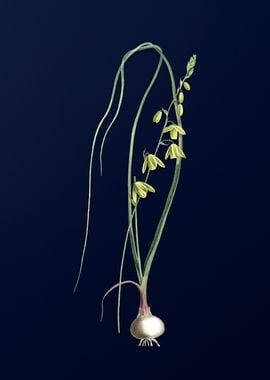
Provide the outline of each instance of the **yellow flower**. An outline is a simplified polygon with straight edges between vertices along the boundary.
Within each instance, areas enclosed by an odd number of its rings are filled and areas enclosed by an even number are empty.
[[[142,169],[142,173],[146,173],[145,172],[147,168],[147,167],[152,171],[154,170],[159,166],[163,168],[165,168],[165,166],[163,162],[156,156],[152,154],[148,154],[145,158]]]
[[[135,181],[137,182],[134,182],[132,190],[132,201],[136,204],[138,196],[141,198],[146,198],[148,191],[155,193],[155,189],[150,185],[145,182],[139,181]]]
[[[160,119],[161,121],[162,115],[162,111],[160,110],[158,111],[157,111],[153,117],[153,122],[158,123],[159,123]]]
[[[170,133],[170,137],[172,140],[176,140],[178,136],[178,134],[182,135],[186,135],[186,133],[182,126],[175,124],[171,124],[163,129],[163,133],[171,132]]]
[[[186,158],[186,156],[183,151],[177,144],[173,143],[168,148],[165,157],[165,159],[168,159],[169,156],[170,158],[171,159]]]

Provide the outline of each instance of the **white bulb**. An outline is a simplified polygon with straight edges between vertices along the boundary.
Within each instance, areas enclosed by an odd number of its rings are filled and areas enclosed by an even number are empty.
[[[152,339],[156,338],[160,336],[164,333],[165,329],[165,325],[161,319],[153,315],[146,316],[140,315],[139,315],[132,323],[130,327],[130,331],[133,337],[137,338],[138,339]]]

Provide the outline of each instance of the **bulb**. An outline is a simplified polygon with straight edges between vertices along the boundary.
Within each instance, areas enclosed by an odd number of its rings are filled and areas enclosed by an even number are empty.
[[[139,314],[131,324],[130,329],[131,335],[136,338],[141,340],[140,345],[147,345],[143,343],[145,343],[152,345],[153,340],[159,347],[159,343],[155,340],[165,332],[165,326],[162,320],[151,313],[150,308],[148,308],[147,312],[142,312],[140,308]]]

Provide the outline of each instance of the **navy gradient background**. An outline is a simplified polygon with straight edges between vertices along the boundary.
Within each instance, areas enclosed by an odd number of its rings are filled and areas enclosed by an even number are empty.
[[[268,379],[269,337],[267,326],[267,307],[269,303],[269,202],[269,84],[267,80],[269,35],[266,1],[234,1],[219,2],[207,0],[154,2],[26,1],[2,1],[0,5],[1,56],[0,61],[0,102],[1,228],[0,251],[1,308],[0,379],[17,379],[147,379],[151,378],[180,379]],[[195,52],[198,56],[197,70],[191,80],[192,90],[186,97],[184,123],[188,133],[184,142],[188,159],[183,163],[181,181],[150,276],[149,299],[153,312],[163,318],[167,327],[159,349],[141,349],[129,334],[129,324],[137,313],[138,301],[137,291],[131,287],[123,288],[122,317],[122,334],[118,335],[116,329],[116,293],[107,299],[104,322],[99,323],[101,297],[107,288],[117,281],[120,256],[126,224],[126,170],[130,127],[141,95],[158,61],[154,52],[139,53],[126,68],[126,95],[119,121],[110,134],[104,157],[104,177],[100,178],[96,164],[94,168],[93,207],[91,233],[82,279],[77,294],[72,293],[78,269],[85,228],[89,150],[95,128],[107,105],[114,75],[123,54],[146,40],[161,45],[172,65],[177,77],[185,72],[186,60]],[[136,159],[141,159],[142,149],[150,147],[156,130],[150,120],[155,110],[171,101],[168,78],[164,69],[147,103],[138,132]],[[142,214],[142,248],[146,248],[160,210],[157,206],[168,186],[173,166],[168,162],[168,171],[154,174],[152,183],[160,190],[145,202],[146,213]],[[125,278],[135,278],[130,259],[126,260]]]

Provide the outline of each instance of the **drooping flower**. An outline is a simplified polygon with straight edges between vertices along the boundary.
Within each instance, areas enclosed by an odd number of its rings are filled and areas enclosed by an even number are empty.
[[[165,168],[165,166],[163,162],[156,156],[153,154],[149,154],[145,157],[142,169],[142,173],[144,174],[147,168],[147,167],[152,171],[154,170],[159,166],[163,168]]]
[[[168,148],[166,152],[165,159],[171,158],[170,159],[186,158],[186,156],[182,149],[177,145],[178,144],[172,143]]]
[[[135,182],[134,182],[132,190],[132,201],[136,204],[139,195],[140,198],[146,198],[148,191],[155,193],[155,189],[152,186],[145,182],[141,181],[137,181]]]
[[[171,124],[163,129],[163,133],[171,132],[170,133],[170,137],[172,140],[176,140],[178,138],[178,134],[182,135],[186,135],[186,133],[182,126],[175,124]]]

